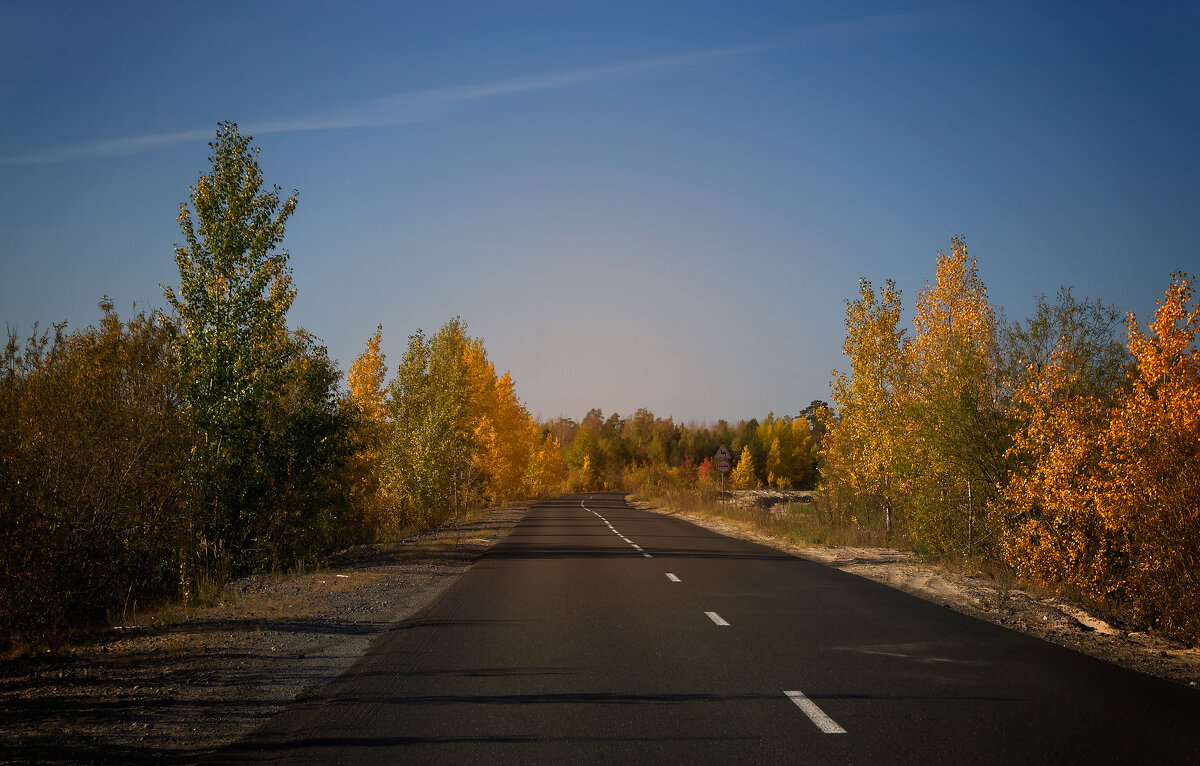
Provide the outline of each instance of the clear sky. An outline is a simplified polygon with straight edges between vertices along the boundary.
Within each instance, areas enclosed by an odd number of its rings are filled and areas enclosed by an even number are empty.
[[[206,162],[217,121],[233,120],[254,136],[267,180],[300,194],[286,241],[299,294],[289,319],[323,339],[344,371],[379,322],[393,371],[409,334],[461,315],[535,415],[581,417],[590,406],[626,414],[641,406],[682,421],[795,413],[813,399],[827,399],[831,368],[842,366],[844,299],[856,294],[858,278],[897,280],[908,308],[954,235],[964,234],[994,303],[1018,319],[1062,284],[1146,316],[1177,269],[1200,272],[1200,3],[1186,2],[592,2],[551,1],[94,3],[0,0],[0,317],[25,335],[35,322],[94,323],[104,293],[126,314],[132,306],[163,307],[161,283],[175,283],[176,214]]]

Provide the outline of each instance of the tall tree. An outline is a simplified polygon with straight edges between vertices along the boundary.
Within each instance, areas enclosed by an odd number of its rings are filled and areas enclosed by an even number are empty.
[[[826,488],[846,515],[853,512],[869,523],[874,509],[890,534],[900,512],[904,483],[903,471],[899,464],[899,444],[903,434],[903,420],[900,412],[908,371],[905,363],[908,347],[904,332],[899,326],[902,309],[900,292],[892,280],[887,280],[878,295],[869,281],[862,279],[859,284],[859,299],[846,302],[846,333],[843,350],[851,365],[849,374],[833,372],[833,398],[841,416],[836,423],[828,425],[816,415],[827,411],[822,402],[813,402],[808,409],[822,430],[830,429],[824,436],[825,460],[823,475]]]
[[[177,341],[188,406],[208,442],[229,437],[226,426],[255,409],[276,382],[274,375],[283,363],[287,342],[286,315],[295,297],[286,250],[277,250],[284,237],[286,223],[297,205],[297,192],[281,201],[279,186],[266,188],[258,161],[259,149],[251,146],[251,137],[240,135],[236,123],[224,122],[219,125],[210,156],[211,171],[200,175],[190,194],[196,220],[186,203],[181,203],[178,219],[186,244],[175,248],[175,259],[181,279],[178,288],[166,286],[164,294],[177,319]]]
[[[1144,332],[1133,314],[1127,317],[1128,348],[1137,364],[1131,371],[1130,386],[1121,396],[1108,430],[1109,453],[1099,465],[1106,482],[1099,502],[1102,517],[1129,530],[1134,549],[1128,594],[1136,609],[1160,625],[1200,637],[1200,302],[1195,299],[1192,277],[1177,272]]]
[[[386,373],[386,358],[380,349],[382,328],[378,325],[374,334],[368,339],[364,350],[352,363],[347,376],[349,402],[356,415],[356,428],[355,451],[350,463],[350,502],[359,523],[359,537],[364,540],[372,540],[379,536],[388,536],[396,531],[397,519],[382,481],[383,465],[383,449],[390,426],[387,406]]]
[[[918,296],[913,324],[915,331],[909,350],[909,382],[902,407],[908,429],[902,454],[909,462],[908,504],[910,531],[934,550],[989,554],[996,541],[991,509],[1008,472],[1006,453],[1011,441],[1011,427],[1000,395],[997,322],[974,258],[969,256],[963,237],[954,238],[950,254],[938,253],[936,283],[926,286]]]
[[[190,471],[202,503],[197,515],[198,544],[217,559],[233,558],[235,565],[248,561],[257,542],[248,536],[262,524],[255,517],[264,513],[270,487],[261,464],[267,403],[281,389],[290,343],[285,318],[295,296],[286,251],[278,249],[297,202],[296,192],[282,200],[279,186],[265,187],[257,150],[232,122],[222,122],[212,143],[211,170],[200,175],[190,194],[193,211],[181,202],[178,220],[185,243],[174,250],[181,281],[177,287],[165,286],[165,296],[174,312],[172,323],[183,394],[190,420],[201,438]]]
[[[410,337],[408,347],[391,387],[389,400],[393,426],[387,449],[387,485],[406,522],[422,525],[437,523],[457,513],[469,500],[473,492],[470,474],[473,428],[468,418],[471,405],[469,384],[463,362],[469,342],[464,323],[456,319],[443,326],[435,336],[428,338],[419,330]]]

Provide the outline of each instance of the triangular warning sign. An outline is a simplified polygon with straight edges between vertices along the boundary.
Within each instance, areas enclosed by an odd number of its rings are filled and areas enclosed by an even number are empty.
[[[729,460],[733,459],[726,445],[722,444],[718,449],[716,453],[715,458],[719,460],[722,459]]]

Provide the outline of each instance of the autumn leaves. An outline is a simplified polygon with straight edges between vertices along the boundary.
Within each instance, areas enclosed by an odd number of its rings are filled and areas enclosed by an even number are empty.
[[[1012,450],[1027,470],[1017,473],[1006,489],[1004,554],[1016,568],[1039,579],[1062,582],[1094,596],[1113,598],[1129,604],[1136,612],[1169,628],[1200,636],[1200,353],[1196,343],[1200,327],[1200,307],[1194,299],[1192,280],[1177,273],[1144,331],[1132,315],[1125,320],[1129,360],[1119,385],[1110,390],[1079,391],[1082,373],[1063,344],[1017,393],[1021,419]]]
[[[420,331],[412,335],[393,381],[385,389],[386,365],[379,348],[381,330],[377,330],[349,371],[350,401],[364,414],[366,422],[362,447],[355,456],[360,478],[355,487],[355,497],[381,531],[434,524],[480,504],[544,495],[558,490],[566,471],[558,441],[550,434],[543,436],[516,396],[510,374],[497,376],[480,339],[470,338],[465,323],[454,318],[430,338]]]
[[[102,324],[75,332],[35,333],[23,347],[11,331],[0,360],[0,619],[0,644],[37,643],[104,618],[173,598],[204,600],[233,575],[317,565],[340,547],[387,538],[400,530],[434,524],[483,503],[557,491],[565,471],[557,441],[541,435],[516,397],[508,374],[497,376],[481,344],[455,319],[433,336],[413,335],[395,378],[388,387],[378,330],[349,373],[349,394],[339,391],[340,371],[315,336],[286,322],[295,293],[286,252],[279,249],[297,198],[265,184],[251,141],[233,123],[222,123],[211,146],[210,169],[199,176],[177,217],[184,242],[174,251],[180,282],[164,289],[170,311],[121,323],[106,298]]]
[[[875,519],[890,531],[903,531],[923,550],[1005,562],[1023,575],[1123,605],[1159,625],[1200,635],[1200,368],[1200,315],[1190,278],[1177,273],[1144,331],[1133,314],[1126,317],[1125,345],[1115,335],[1118,314],[1100,302],[1080,302],[1064,289],[1053,304],[1043,300],[1035,317],[1017,324],[998,323],[963,239],[954,240],[951,253],[938,255],[936,281],[918,295],[911,338],[900,325],[901,296],[890,281],[878,293],[864,280],[857,300],[847,302],[845,353],[852,363],[848,373],[834,375],[833,392],[838,414],[823,444],[823,492],[833,508],[845,518]]]

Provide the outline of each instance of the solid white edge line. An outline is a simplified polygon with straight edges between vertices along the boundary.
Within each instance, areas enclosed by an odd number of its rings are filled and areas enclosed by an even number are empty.
[[[666,577],[672,582],[678,583],[681,582],[680,578],[673,573],[666,573]]]
[[[729,626],[730,624],[725,620],[721,616],[715,612],[711,611],[706,611],[705,613],[712,621],[714,623],[719,626]]]
[[[827,734],[846,734],[846,730],[839,725],[806,696],[801,691],[793,690],[783,692],[790,699],[804,712],[821,731]]]

